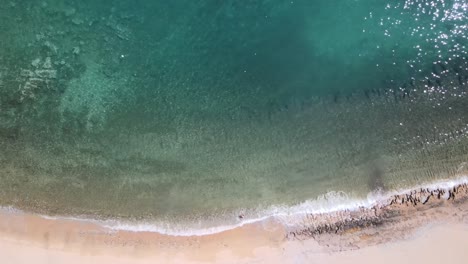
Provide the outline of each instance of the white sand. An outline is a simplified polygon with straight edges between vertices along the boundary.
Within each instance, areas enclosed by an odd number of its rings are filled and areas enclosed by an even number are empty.
[[[209,246],[200,245],[198,249],[189,248],[175,244],[165,250],[160,248],[143,246],[133,245],[133,251],[122,250],[122,245],[104,246],[94,243],[88,245],[65,242],[59,245],[63,249],[55,249],[56,245],[15,240],[10,237],[2,236],[0,243],[0,263],[14,264],[33,263],[39,264],[78,263],[101,263],[105,264],[142,263],[328,263],[332,264],[345,263],[438,263],[468,263],[468,226],[461,224],[445,224],[429,226],[421,229],[410,239],[377,245],[351,251],[328,253],[313,240],[299,241],[284,241],[278,244],[274,238],[269,244],[267,240],[262,240],[260,244],[255,240],[246,239],[244,244],[232,243],[228,246],[218,246],[233,240],[233,234],[244,236],[239,231],[229,234],[221,234],[208,239],[213,243]],[[238,251],[239,247],[251,248],[250,250]],[[51,228],[54,222],[47,221]],[[84,228],[77,224],[76,228]],[[143,240],[149,238],[141,236]]]

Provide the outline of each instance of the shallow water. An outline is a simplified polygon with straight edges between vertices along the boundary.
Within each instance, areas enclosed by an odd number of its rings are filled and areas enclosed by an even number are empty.
[[[179,221],[214,222],[218,219],[234,219],[243,212],[258,213],[274,205],[289,206],[335,193],[339,193],[336,203],[363,198],[375,190],[393,190],[453,177],[467,173],[468,117],[467,2],[463,1],[342,1],[338,4],[327,1],[228,1],[123,1],[67,1],[49,0],[38,3],[31,1],[12,1],[0,7],[0,118],[0,204],[52,215],[84,215],[99,218],[149,219],[163,223]]]

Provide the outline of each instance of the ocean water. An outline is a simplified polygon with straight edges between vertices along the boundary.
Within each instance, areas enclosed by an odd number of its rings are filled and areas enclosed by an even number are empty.
[[[142,222],[179,230],[189,227],[213,228],[223,223],[239,223],[301,208],[301,212],[340,208],[367,202],[371,193],[385,193],[444,180],[450,181],[468,173],[468,2],[464,0],[357,0],[327,1],[323,0],[191,1],[68,0],[20,1],[11,0],[0,6],[0,206],[8,206],[51,216],[83,217],[107,221]]]

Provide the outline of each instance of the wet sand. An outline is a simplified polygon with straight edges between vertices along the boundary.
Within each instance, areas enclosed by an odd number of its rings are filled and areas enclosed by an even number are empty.
[[[14,211],[3,210],[0,214],[0,257],[8,263],[333,263],[467,263],[468,259],[468,187],[465,183],[448,189],[421,189],[393,196],[387,200],[370,208],[319,215],[307,215],[293,226],[286,226],[273,219],[206,236],[171,236],[148,232],[115,231],[89,222],[59,219],[48,219],[31,214]]]

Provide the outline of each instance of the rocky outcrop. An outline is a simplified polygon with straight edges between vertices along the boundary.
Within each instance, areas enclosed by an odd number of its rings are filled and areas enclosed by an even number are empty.
[[[333,250],[341,250],[352,249],[360,246],[385,242],[391,237],[395,238],[407,236],[409,231],[432,221],[440,221],[461,220],[464,211],[468,211],[468,207],[466,201],[468,197],[468,184],[461,184],[452,188],[446,189],[420,189],[405,193],[394,195],[387,200],[370,208],[363,207],[358,210],[352,210],[323,214],[307,215],[300,226],[293,227],[287,234],[287,239],[313,239]],[[382,235],[386,233],[391,234],[388,236]],[[381,239],[387,236],[387,240]]]

